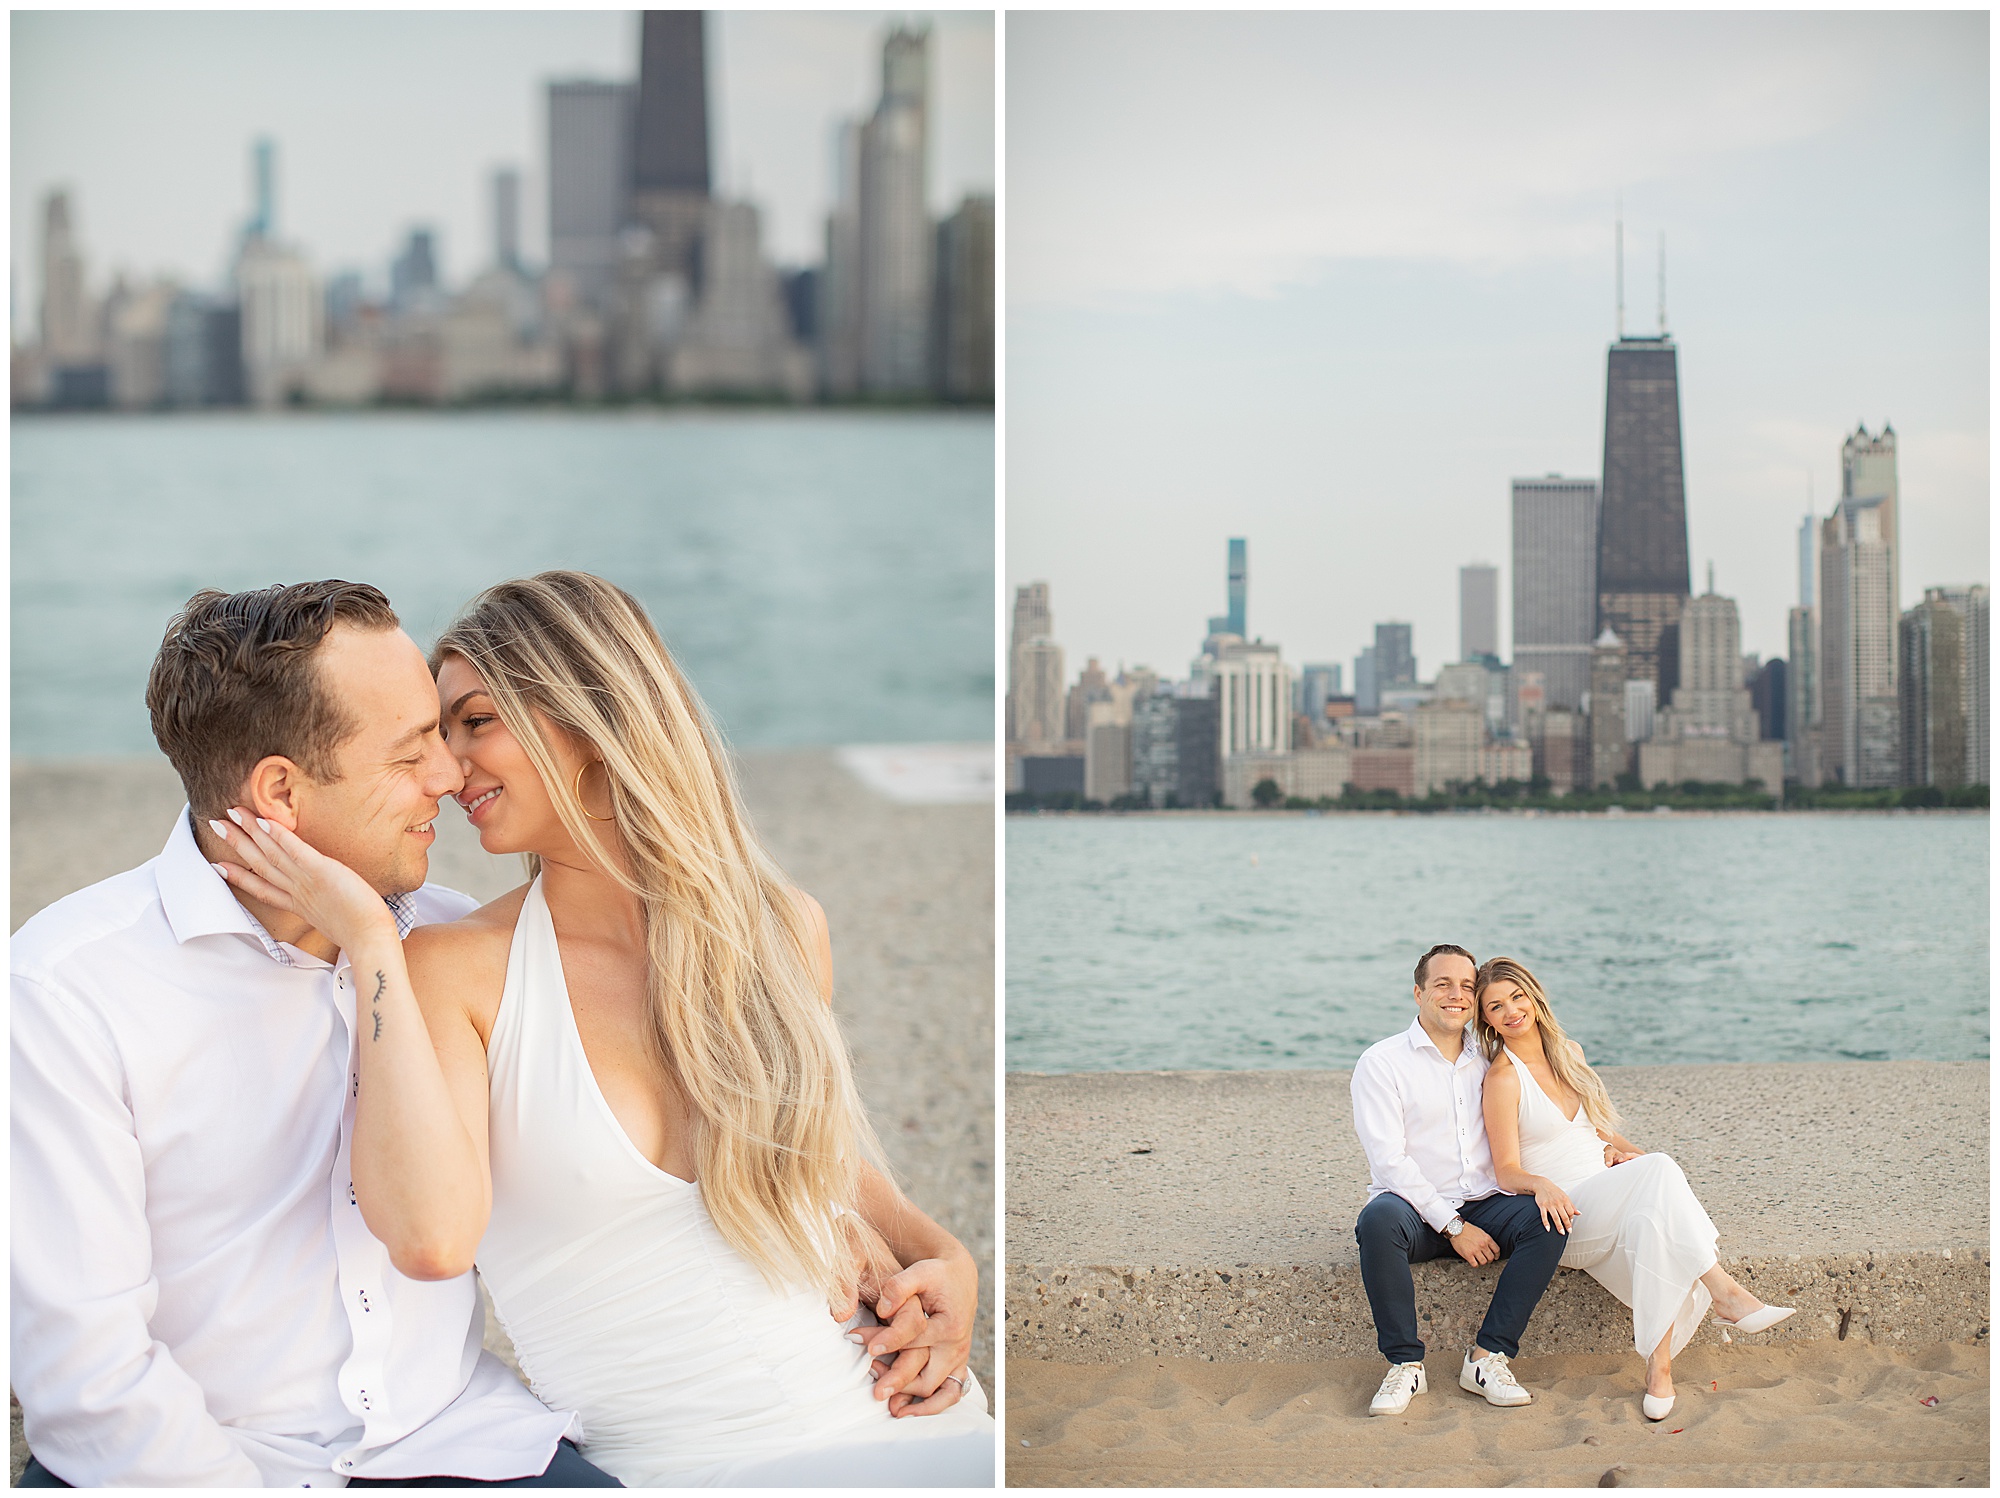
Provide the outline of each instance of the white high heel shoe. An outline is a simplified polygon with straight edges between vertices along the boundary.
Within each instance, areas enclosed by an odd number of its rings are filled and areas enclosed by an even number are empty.
[[[1658,1397],[1646,1392],[1642,1397],[1642,1411],[1647,1419],[1655,1422],[1664,1420],[1673,1409],[1675,1401],[1675,1395]]]
[[[1741,1333],[1757,1333],[1768,1329],[1795,1314],[1796,1308],[1766,1305],[1737,1321],[1732,1322],[1716,1318],[1721,1324]]]

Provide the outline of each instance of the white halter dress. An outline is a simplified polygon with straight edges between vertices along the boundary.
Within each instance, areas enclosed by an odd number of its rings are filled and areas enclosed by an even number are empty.
[[[1679,1353],[1697,1329],[1713,1298],[1698,1277],[1717,1263],[1717,1229],[1695,1197],[1680,1167],[1666,1154],[1648,1153],[1611,1168],[1604,1163],[1604,1145],[1580,1104],[1574,1119],[1566,1118],[1524,1065],[1514,1062],[1515,1075],[1521,1079],[1519,1107],[1520,1161],[1523,1170],[1551,1179],[1569,1195],[1577,1211],[1560,1265],[1585,1270],[1633,1312],[1635,1350],[1648,1356],[1671,1327],[1670,1352]]]
[[[552,1408],[579,1412],[583,1454],[628,1486],[991,1486],[997,1429],[970,1374],[965,1398],[943,1414],[893,1420],[872,1394],[862,1355],[814,1292],[776,1293],[714,1226],[696,1185],[658,1169],[633,1146],[595,1083],[574,1021],[551,919],[538,878],[529,890],[514,933],[503,993],[488,1045],[493,1212],[477,1256],[479,1268],[535,1393]]]

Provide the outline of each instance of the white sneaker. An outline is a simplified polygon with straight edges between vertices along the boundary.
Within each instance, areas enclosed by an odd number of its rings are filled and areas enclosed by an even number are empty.
[[[1424,1366],[1420,1361],[1391,1365],[1368,1410],[1371,1416],[1402,1414],[1406,1410],[1414,1394],[1424,1392],[1427,1386]]]
[[[1515,1407],[1532,1403],[1533,1396],[1519,1385],[1512,1374],[1505,1355],[1494,1352],[1487,1352],[1476,1359],[1468,1352],[1462,1365],[1459,1380],[1461,1387],[1468,1391],[1482,1395],[1489,1404],[1501,1407]]]

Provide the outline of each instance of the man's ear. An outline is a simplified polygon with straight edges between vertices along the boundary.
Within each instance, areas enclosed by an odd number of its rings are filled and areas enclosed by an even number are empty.
[[[270,755],[259,761],[246,779],[244,804],[257,816],[277,823],[295,833],[301,818],[301,798],[308,778],[296,763],[284,756]]]

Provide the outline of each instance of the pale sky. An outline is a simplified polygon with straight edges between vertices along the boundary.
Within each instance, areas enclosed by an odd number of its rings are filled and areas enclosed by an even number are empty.
[[[38,301],[40,201],[52,186],[69,186],[95,291],[114,269],[212,283],[250,206],[250,141],[262,132],[277,140],[279,233],[303,246],[321,272],[358,268],[379,283],[412,226],[434,227],[447,283],[459,285],[492,262],[488,175],[502,164],[521,169],[523,253],[538,265],[547,253],[545,82],[563,78],[637,79],[639,22],[637,11],[230,12],[15,12],[12,18],[12,264],[15,314],[33,320]],[[870,112],[879,93],[881,40],[893,20],[929,21],[932,28],[932,209],[948,212],[965,192],[994,190],[994,30],[990,11],[918,12],[712,12],[709,55],[711,162],[719,191],[760,205],[767,251],[782,265],[817,264],[832,185],[835,122]]]
[[[1738,599],[1747,651],[1783,655],[1802,514],[1834,504],[1843,436],[1893,421],[1900,443],[1903,606],[1931,585],[1989,581],[1988,21],[1985,14],[1014,13],[1007,20],[1007,586],[1045,579],[1071,679],[1089,655],[1184,676],[1209,615],[1224,612],[1227,538],[1249,538],[1249,629],[1282,645],[1288,662],[1352,662],[1380,620],[1410,620],[1422,676],[1458,655],[1457,568],[1478,560],[1501,567],[1503,650],[1509,644],[1510,477],[1600,473],[1606,349],[1615,332],[1613,204],[1624,196],[1627,331],[1657,330],[1657,236],[1665,231],[1667,323],[1679,346],[1692,583]]]

